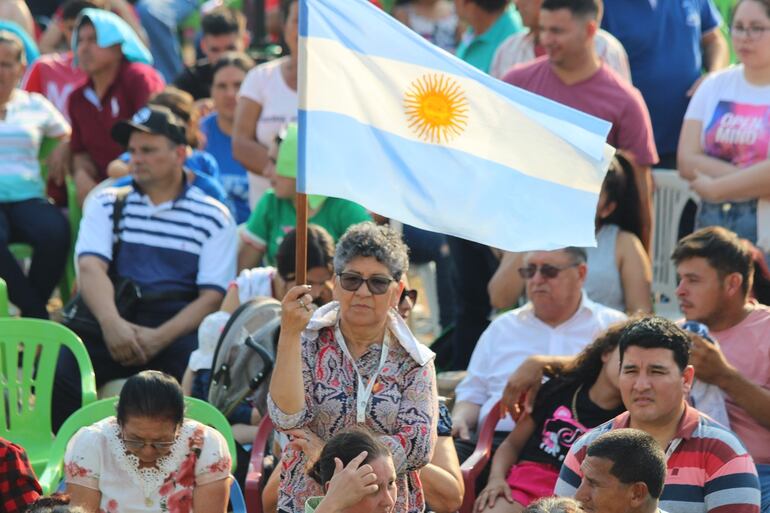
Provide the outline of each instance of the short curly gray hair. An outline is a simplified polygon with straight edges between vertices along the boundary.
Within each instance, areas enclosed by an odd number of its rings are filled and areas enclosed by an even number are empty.
[[[393,279],[399,280],[408,269],[409,262],[408,249],[401,237],[396,231],[387,226],[379,226],[372,222],[363,222],[349,227],[337,243],[334,259],[334,273],[341,273],[349,262],[358,257],[372,257],[387,267]]]
[[[571,498],[563,497],[545,497],[547,498],[542,498],[530,504],[524,511],[524,513],[583,513],[584,510],[581,507],[579,502]]]

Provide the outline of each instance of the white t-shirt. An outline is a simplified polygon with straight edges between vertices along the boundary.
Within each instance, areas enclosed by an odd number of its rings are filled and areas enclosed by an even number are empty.
[[[500,80],[515,65],[535,60],[534,41],[533,35],[528,32],[521,32],[510,36],[501,43],[495,53],[489,73]],[[615,71],[630,83],[631,76],[627,53],[621,43],[616,38],[606,31],[599,29],[594,38],[597,55]]]
[[[253,298],[260,296],[269,297],[273,296],[272,280],[278,270],[269,266],[242,270],[234,282],[238,289],[239,300],[242,304]]]
[[[552,327],[536,317],[531,303],[502,315],[495,319],[482,334],[473,352],[466,376],[456,389],[456,401],[468,401],[481,406],[477,427],[481,427],[490,410],[501,397],[509,376],[521,365],[527,357],[539,354],[552,355],[576,355],[609,325],[626,319],[626,314],[591,301],[583,292],[581,303],[574,315],[562,324]],[[510,431],[515,426],[510,418],[504,418],[497,426],[496,431]]]
[[[249,71],[240,88],[239,95],[249,99],[261,105],[261,114],[256,126],[256,140],[260,143],[269,148],[280,131],[286,124],[297,120],[298,108],[298,102],[297,91],[290,88],[285,81],[281,72],[281,65],[290,57],[283,57],[260,65]],[[252,210],[269,186],[269,180],[249,172],[249,200]]]
[[[693,97],[686,112],[685,118],[702,122],[701,141],[704,151],[708,155],[731,163],[739,167],[746,167],[766,159],[770,156],[770,85],[758,86],[748,83],[744,77],[743,65],[737,65],[709,76],[699,87]]]
[[[685,119],[702,122],[701,137],[701,144],[705,154],[728,162],[740,168],[747,167],[770,158],[770,85],[760,86],[750,84],[744,77],[744,65],[737,65],[716,73],[704,80],[694,95],[685,114]],[[757,245],[765,251],[770,251],[770,202],[765,198],[760,198],[757,209]]]

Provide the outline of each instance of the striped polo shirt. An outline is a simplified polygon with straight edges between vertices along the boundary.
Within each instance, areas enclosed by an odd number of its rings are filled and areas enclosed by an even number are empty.
[[[236,265],[237,238],[234,222],[227,208],[195,187],[185,183],[182,192],[173,200],[156,205],[133,183],[130,187],[119,226],[121,244],[116,264],[118,275],[132,279],[146,293],[177,292],[195,292],[201,289],[213,289],[224,293],[229,282],[235,277]],[[112,259],[112,215],[118,188],[107,188],[86,203],[75,250],[76,258],[88,255],[96,256],[109,263]]]
[[[760,497],[759,484],[754,462],[739,439],[729,430],[687,404],[686,409],[680,421],[677,433],[667,449],[667,474],[664,488],[660,501],[660,507],[670,513],[759,513]],[[573,497],[582,479],[580,467],[586,455],[588,445],[602,434],[611,430],[629,427],[629,413],[625,412],[614,419],[590,431],[573,444],[564,462],[554,491],[556,495]]]

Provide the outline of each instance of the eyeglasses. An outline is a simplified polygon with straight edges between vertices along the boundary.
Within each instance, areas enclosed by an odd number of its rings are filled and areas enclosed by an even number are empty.
[[[741,25],[731,26],[730,31],[731,35],[735,37],[746,37],[747,39],[754,40],[760,39],[768,31],[770,31],[770,26],[753,26],[745,27]]]
[[[343,272],[338,274],[340,285],[344,290],[354,292],[360,289],[361,284],[365,282],[369,291],[375,295],[381,295],[386,293],[391,283],[395,281],[394,279],[386,276],[378,275],[371,276],[365,280],[360,274],[350,272]]]
[[[133,451],[138,451],[142,449],[148,445],[154,449],[159,452],[166,452],[170,451],[172,446],[174,445],[175,441],[167,442],[148,442],[140,440],[135,440],[127,439],[123,436],[120,436],[126,449]]]
[[[418,293],[417,289],[407,289],[405,288],[402,292],[399,302],[399,305],[404,302],[408,297],[412,304],[412,305],[416,304],[417,300]]]
[[[552,279],[557,277],[561,271],[580,265],[578,262],[564,267],[559,267],[548,264],[544,264],[539,267],[535,264],[531,264],[526,267],[522,267],[518,269],[519,275],[524,279],[530,279],[534,277],[539,270],[542,276],[547,279]]]

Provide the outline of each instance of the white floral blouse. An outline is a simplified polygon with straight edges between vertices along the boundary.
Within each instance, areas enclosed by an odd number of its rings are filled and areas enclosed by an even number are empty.
[[[228,478],[231,467],[231,459],[225,439],[216,430],[192,420],[185,420],[177,438],[168,455],[160,458],[154,468],[139,468],[139,459],[127,451],[122,441],[116,418],[110,417],[78,431],[69,443],[65,457],[65,482],[101,491],[100,513],[144,513],[148,512],[191,513],[194,487]]]

